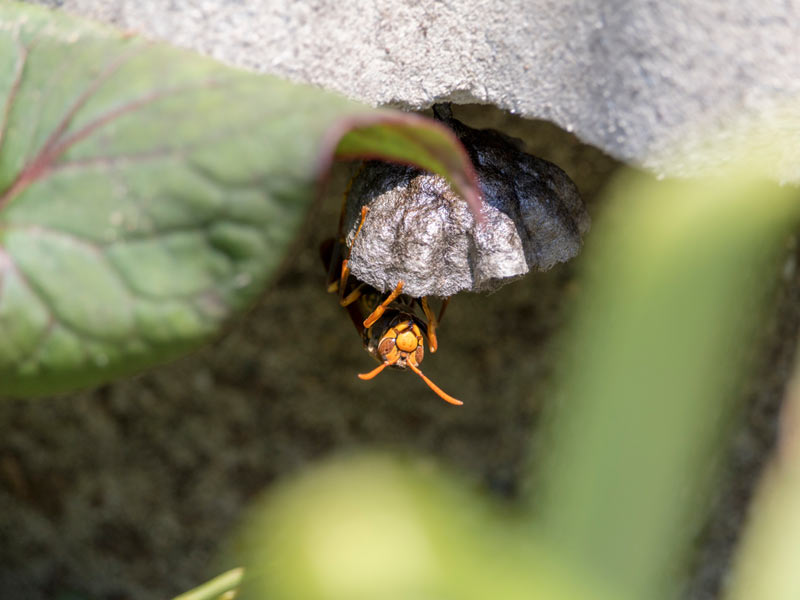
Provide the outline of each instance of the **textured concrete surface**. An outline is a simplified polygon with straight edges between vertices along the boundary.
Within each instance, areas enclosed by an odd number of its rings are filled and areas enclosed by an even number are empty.
[[[493,0],[447,1],[337,0],[210,0],[168,3],[162,0],[36,0],[203,52],[229,63],[330,88],[369,103],[419,109],[440,101],[490,103],[525,117],[549,120],[619,159],[666,173],[685,173],[728,158],[735,150],[728,130],[733,126],[759,133],[763,151],[773,135],[783,131],[800,135],[800,63],[800,4],[797,0],[679,1]],[[799,150],[770,158],[779,177],[800,181]],[[708,156],[708,140],[725,141],[721,152]],[[746,125],[757,117],[758,125]]]

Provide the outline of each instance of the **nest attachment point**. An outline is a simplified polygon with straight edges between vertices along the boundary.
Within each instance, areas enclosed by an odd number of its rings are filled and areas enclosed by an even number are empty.
[[[404,293],[414,297],[432,296],[449,297],[460,291],[489,292],[533,270],[544,271],[577,255],[582,245],[582,235],[589,229],[590,221],[575,184],[560,168],[549,162],[521,151],[516,140],[496,131],[473,129],[454,119],[447,108],[439,106],[435,116],[452,129],[465,147],[476,169],[482,195],[485,223],[477,226],[467,204],[443,177],[406,166],[374,161],[367,162],[353,180],[347,199],[344,227],[347,245],[352,247],[349,263],[353,276],[383,292],[391,291],[400,280],[404,281]],[[353,240],[364,204],[369,206],[367,217],[353,245]]]

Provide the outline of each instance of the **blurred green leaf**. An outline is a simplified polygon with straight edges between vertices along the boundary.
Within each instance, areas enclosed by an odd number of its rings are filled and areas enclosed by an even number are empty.
[[[770,185],[744,168],[727,177],[685,182],[659,182],[646,177],[629,175],[617,182],[612,193],[614,200],[586,251],[584,287],[565,345],[559,399],[551,408],[542,490],[536,511],[554,547],[618,585],[620,597],[657,599],[673,597],[704,510],[704,504],[713,475],[722,431],[738,399],[737,389],[762,315],[763,303],[777,278],[777,254],[789,229],[798,223],[797,190]]]
[[[31,395],[62,391],[107,380],[177,356],[212,336],[232,314],[251,303],[269,282],[315,195],[317,182],[336,153],[343,158],[366,156],[411,162],[447,175],[476,208],[477,189],[468,157],[453,135],[439,124],[419,117],[370,109],[323,91],[225,67],[205,58],[31,6],[0,4],[0,330],[0,394]]]
[[[241,597],[246,599],[363,600],[402,600],[445,599],[472,600],[501,599],[582,600],[607,597],[558,563],[534,540],[517,536],[518,522],[513,516],[484,500],[429,461],[370,454],[349,458],[341,458],[310,471],[272,493],[247,522],[236,553],[245,560],[246,574]]]
[[[631,173],[618,181],[586,252],[580,297],[564,342],[557,397],[547,418],[546,443],[539,445],[541,474],[526,513],[510,516],[430,465],[369,456],[340,461],[308,473],[277,490],[250,522],[238,555],[246,557],[249,577],[246,597],[323,599],[412,598],[581,598],[675,598],[700,523],[724,437],[766,300],[776,280],[779,252],[786,235],[800,220],[796,190],[767,183],[745,168],[730,176],[699,181],[663,182]]]
[[[798,361],[787,395],[782,413],[779,439],[775,455],[766,469],[754,500],[749,510],[747,522],[732,570],[729,593],[725,597],[729,600],[795,600],[800,597],[800,571],[797,567],[800,553],[800,363]]]

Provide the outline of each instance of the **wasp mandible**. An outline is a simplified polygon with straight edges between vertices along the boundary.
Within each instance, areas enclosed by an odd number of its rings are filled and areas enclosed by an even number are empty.
[[[339,224],[339,234],[336,238],[324,241],[321,248],[322,261],[328,266],[327,290],[332,293],[338,293],[339,302],[348,312],[361,338],[365,349],[381,364],[370,372],[357,375],[362,380],[372,379],[387,367],[412,370],[441,398],[450,404],[459,405],[464,404],[442,390],[419,369],[424,356],[424,341],[426,337],[431,353],[436,352],[438,346],[436,329],[444,314],[449,298],[444,300],[437,317],[431,309],[427,297],[416,298],[403,294],[404,281],[400,280],[392,291],[383,293],[375,288],[352,277],[348,265],[349,256],[356,237],[348,250],[343,233],[344,207]],[[355,234],[357,238],[367,217],[368,207],[362,206],[360,221]],[[417,314],[418,307],[423,312],[424,319]]]

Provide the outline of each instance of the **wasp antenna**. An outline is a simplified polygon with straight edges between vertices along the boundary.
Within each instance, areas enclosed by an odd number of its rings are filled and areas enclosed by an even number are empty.
[[[358,374],[358,377],[363,380],[369,380],[373,378],[379,374],[383,370],[388,366],[395,364],[399,358],[399,356],[394,359],[395,360],[385,362],[380,365],[368,373],[364,374]]]
[[[424,382],[439,396],[448,403],[455,405],[463,405],[463,402],[454,398],[446,393],[431,380],[421,372],[419,368],[411,362],[406,362],[410,368],[423,379]]]
[[[384,370],[387,365],[388,367],[388,363],[383,363],[368,373],[362,374],[358,374],[358,378],[362,380],[369,380],[373,378],[379,374],[383,370]]]

